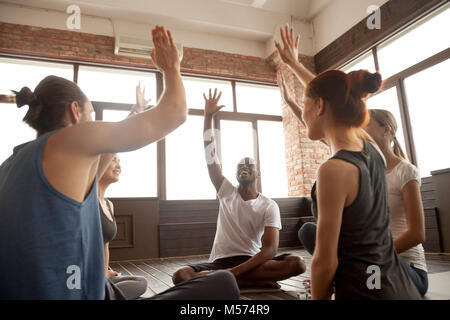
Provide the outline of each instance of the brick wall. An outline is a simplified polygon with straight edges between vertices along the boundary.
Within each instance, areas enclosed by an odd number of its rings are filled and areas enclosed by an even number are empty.
[[[0,22],[0,52],[42,57],[118,65],[149,68],[155,68],[150,60],[123,57],[114,55],[114,38],[112,37],[64,30],[45,28],[14,24]],[[263,58],[185,47],[181,71],[186,72],[259,81],[276,82],[276,72]]]
[[[289,187],[289,196],[308,196],[316,179],[318,167],[331,156],[329,148],[319,142],[311,141],[307,136],[307,128],[300,122],[289,108],[284,102],[282,107],[285,138],[286,157]],[[282,73],[287,82],[287,86],[291,96],[295,98],[297,103],[302,104],[302,100],[304,88],[298,79],[287,66],[282,63],[277,53],[271,55],[268,59],[273,66],[277,69],[277,81],[281,81],[280,77]],[[300,55],[300,60],[305,66],[313,72],[315,72],[314,57]]]
[[[75,61],[101,63],[111,65],[139,67],[154,69],[153,65],[150,60],[121,57],[114,55],[114,37],[104,36],[70,31],[4,23],[0,22],[0,53],[8,53],[56,59],[66,59]],[[201,49],[185,47],[182,65],[182,71],[192,73],[274,83],[278,81],[276,72],[283,72],[288,80],[288,85],[293,96],[300,102],[302,97],[303,89],[293,74],[285,67],[281,65],[277,55],[273,54],[266,59],[261,58]],[[289,186],[289,196],[305,196],[309,194],[316,177],[317,168],[328,156],[328,150],[319,143],[310,141],[307,137],[306,130],[293,115],[286,105],[282,105],[283,119],[285,135],[286,157]],[[301,56],[302,60],[311,70],[315,70],[313,57]]]

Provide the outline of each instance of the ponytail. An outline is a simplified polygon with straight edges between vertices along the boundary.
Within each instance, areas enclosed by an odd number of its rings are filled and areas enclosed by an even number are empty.
[[[397,123],[392,113],[386,110],[380,109],[371,109],[369,111],[371,120],[376,121],[380,126],[385,127],[389,127],[391,134],[391,140],[393,144],[392,148],[395,155],[406,160],[408,160],[396,137],[396,133],[398,129]]]
[[[393,137],[393,150],[395,155],[401,158],[406,160],[407,158],[397,139],[395,135]]]

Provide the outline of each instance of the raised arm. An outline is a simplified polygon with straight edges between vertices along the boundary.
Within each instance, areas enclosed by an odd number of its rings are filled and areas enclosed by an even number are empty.
[[[145,99],[145,87],[142,89],[140,81],[136,87],[136,104],[131,107],[128,117],[138,114],[144,111],[147,107],[151,99]],[[105,153],[107,154],[102,154],[100,158],[97,173],[99,181],[104,174],[108,166],[112,160],[115,154],[113,153]]]
[[[218,106],[218,102],[220,99],[222,92],[217,95],[217,90],[216,88],[213,96],[210,88],[209,93],[209,97],[208,99],[204,93],[203,95],[205,100],[204,121],[204,126],[203,135],[206,161],[210,178],[217,192],[218,192],[222,183],[224,178],[222,173],[222,169],[216,154],[216,141],[212,124],[214,114],[224,107],[224,105]]]
[[[306,126],[306,125],[303,119],[302,113],[303,111],[300,105],[295,102],[295,101],[289,94],[283,74],[281,74],[281,84],[280,86],[282,95],[284,100],[294,114],[301,123]]]
[[[159,102],[154,108],[119,122],[85,122],[60,131],[57,138],[66,151],[95,156],[99,154],[123,152],[136,150],[161,139],[178,127],[186,120],[187,113],[185,92],[180,73],[180,63],[177,49],[173,41],[170,31],[166,31],[163,27],[157,26],[152,32],[155,47],[152,52],[152,59],[156,67],[162,72],[164,80],[164,91]]]
[[[305,87],[310,81],[314,79],[315,75],[305,67],[302,63],[298,61],[298,54],[299,36],[296,37],[294,42],[293,33],[293,28],[288,29],[288,26],[285,26],[284,31],[282,27],[280,30],[281,38],[283,43],[283,47],[275,40],[275,45],[278,51],[283,62],[287,64],[298,78]]]

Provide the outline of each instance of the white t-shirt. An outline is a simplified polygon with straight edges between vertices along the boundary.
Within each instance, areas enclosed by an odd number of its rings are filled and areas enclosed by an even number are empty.
[[[225,177],[218,192],[218,196],[220,204],[215,238],[209,261],[213,262],[214,260],[233,256],[240,256],[244,255],[253,256],[259,252],[262,246],[261,239],[264,233],[264,227],[274,227],[280,230],[282,228],[279,208],[276,202],[268,198],[261,194],[255,199],[244,201],[238,191],[238,188],[232,185]]]
[[[405,208],[403,202],[402,191],[407,183],[413,180],[417,181],[421,184],[420,174],[416,167],[406,160],[402,160],[387,176],[388,197],[390,214],[390,226],[394,240],[402,234],[407,231],[407,224],[405,212]],[[401,257],[408,263],[421,270],[427,271],[426,263],[423,246],[420,244],[400,254]]]

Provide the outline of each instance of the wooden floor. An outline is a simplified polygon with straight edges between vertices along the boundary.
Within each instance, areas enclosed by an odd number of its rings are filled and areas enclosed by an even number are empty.
[[[123,275],[137,275],[145,277],[148,283],[148,290],[144,296],[148,297],[161,292],[173,286],[172,279],[172,274],[181,267],[186,265],[207,262],[208,254],[199,256],[168,258],[162,258],[134,261],[123,261],[110,263],[111,268]],[[310,279],[310,275],[311,255],[301,248],[279,249],[279,254],[285,253],[289,253],[300,256],[304,259],[307,265],[307,271],[302,275],[279,282],[281,289],[277,290],[272,289],[266,290],[262,289],[256,290],[241,290],[241,300],[305,300],[309,298],[306,294],[306,290],[304,284],[304,280]],[[429,274],[445,272],[450,271],[450,256],[440,255],[426,255]]]

